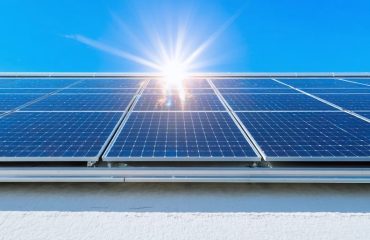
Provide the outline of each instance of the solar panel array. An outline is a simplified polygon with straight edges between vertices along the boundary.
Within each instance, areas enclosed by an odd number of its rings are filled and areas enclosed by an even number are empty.
[[[154,161],[158,162],[181,161],[185,162],[220,161],[319,161],[370,161],[370,79],[364,78],[304,78],[254,79],[250,78],[238,79],[190,79],[181,84],[159,80],[145,80],[121,78],[112,79],[106,78],[81,79],[73,78],[33,78],[29,79],[13,78],[0,78],[0,161],[100,161],[139,162]]]

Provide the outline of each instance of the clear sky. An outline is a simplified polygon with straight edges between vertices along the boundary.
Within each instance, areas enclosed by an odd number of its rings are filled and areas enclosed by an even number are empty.
[[[370,71],[370,1],[364,0],[350,1],[346,0],[326,1],[318,0],[304,1],[282,0],[278,1],[264,0],[239,1],[223,0],[137,0],[133,1],[103,0],[84,1],[78,0],[51,1],[47,0],[1,0],[0,5],[0,71],[116,71],[120,72],[153,71],[150,67],[138,63],[137,59],[132,61],[133,56],[154,61],[158,58],[162,50],[170,52],[179,37],[178,33],[185,29],[182,51],[188,55],[203,45],[193,62],[197,65],[194,71],[258,72],[307,71]]]

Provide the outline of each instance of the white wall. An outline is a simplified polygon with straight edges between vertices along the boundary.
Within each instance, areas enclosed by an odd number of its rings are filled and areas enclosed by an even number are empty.
[[[245,239],[368,239],[370,235],[370,185],[266,184],[112,184],[62,184],[0,184],[0,239],[100,239]]]

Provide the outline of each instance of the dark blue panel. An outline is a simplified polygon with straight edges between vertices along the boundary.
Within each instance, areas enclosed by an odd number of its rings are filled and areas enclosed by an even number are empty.
[[[0,111],[6,111],[11,110],[20,106],[24,104],[34,100],[44,95],[42,94],[0,94]]]
[[[133,112],[126,123],[109,151],[105,160],[114,160],[114,158],[122,158],[125,160],[131,160],[128,158],[144,158],[138,160],[145,161],[151,158],[160,157],[159,161],[170,161],[176,158],[185,158],[196,157],[191,161],[200,161],[217,160],[213,158],[242,158],[239,160],[244,160],[248,157],[256,158],[257,156],[239,129],[233,121],[228,113],[224,112]]]
[[[330,106],[319,101],[313,98],[303,94],[222,94],[234,111],[267,111],[298,110],[336,110]]]
[[[315,95],[319,97],[337,105],[345,109],[352,110],[370,110],[370,94],[317,94]]]
[[[62,88],[66,87],[71,84],[76,82],[80,80],[76,79],[57,79],[53,78],[37,79],[32,78],[28,79],[12,79],[6,80],[0,79],[0,88]]]
[[[61,91],[60,93],[72,93],[91,94],[134,94],[139,90],[135,88],[68,88],[66,89]]]
[[[123,113],[86,113],[66,112],[62,113],[56,112],[18,112],[6,116],[0,119],[0,161],[24,161],[28,158],[38,158],[33,161],[57,161],[61,158],[72,158],[68,161],[81,160],[80,158],[93,158],[98,161],[98,155]],[[50,157],[53,159],[44,159]]]
[[[187,95],[183,100],[177,95],[165,95],[167,96],[159,95],[142,95],[135,106],[133,111],[224,111],[226,110],[216,95],[209,94],[205,94],[201,95],[200,94],[196,95]]]
[[[303,89],[304,91],[312,94],[319,93],[370,93],[370,88],[333,88],[325,88],[321,89]]]
[[[73,86],[75,88],[138,88],[145,82],[141,80],[129,79],[87,79],[80,83]]]
[[[170,95],[175,94],[173,95],[180,94],[178,93],[182,90],[174,89],[169,89],[151,88],[146,88],[143,92],[143,94],[157,94],[166,95]],[[183,89],[183,90],[185,93],[186,94],[214,94],[214,90],[210,88],[191,88],[187,89]]]
[[[39,94],[43,93],[45,94],[53,92],[59,89],[45,88],[5,88],[1,89],[0,87],[0,94],[24,94],[24,93],[26,94],[41,93]]]
[[[293,89],[289,88],[271,88],[267,89],[261,88],[220,88],[218,89],[220,93],[231,94],[246,94],[257,93],[255,94],[264,93],[299,93],[299,92]]]
[[[307,79],[301,78],[303,79],[296,78],[298,79],[280,79],[278,80],[294,87],[299,88],[362,88],[365,87],[358,84],[348,82],[335,79],[328,78],[318,79]]]
[[[212,81],[217,88],[287,88],[287,87],[270,79],[220,79],[218,80],[212,80]]]
[[[334,160],[331,158],[339,158],[343,159],[361,157],[370,160],[370,124],[362,120],[342,112],[249,112],[238,112],[238,116],[267,156],[269,158],[273,158],[296,157],[296,160],[300,160],[300,157],[306,160],[323,157],[323,160]]]
[[[57,95],[52,95],[41,101],[35,103],[21,110],[30,111],[125,111],[133,97],[132,94],[73,94],[55,94]]]
[[[211,88],[207,80],[203,79],[186,79],[185,81],[184,79],[180,85],[181,86],[184,88]],[[162,89],[168,87],[166,86],[171,86],[174,88],[176,88],[176,84],[178,83],[174,82],[173,84],[169,84],[164,80],[150,80],[149,85],[148,83],[147,88],[160,88]]]

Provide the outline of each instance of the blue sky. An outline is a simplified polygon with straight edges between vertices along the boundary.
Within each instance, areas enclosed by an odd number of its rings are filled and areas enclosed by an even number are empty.
[[[145,59],[149,55],[155,58],[159,47],[152,43],[157,33],[167,48],[178,29],[187,23],[187,33],[184,45],[190,52],[204,42],[234,16],[239,16],[225,29],[220,33],[195,61],[203,64],[196,71],[256,72],[311,71],[370,71],[370,2],[365,0],[351,1],[290,1],[286,0],[274,1],[187,0],[182,1],[156,0],[116,1],[102,0],[87,1],[67,0],[59,1],[1,0],[0,5],[0,71],[108,71],[129,72],[153,70],[145,66],[76,40],[76,36],[81,36],[113,48]]]

